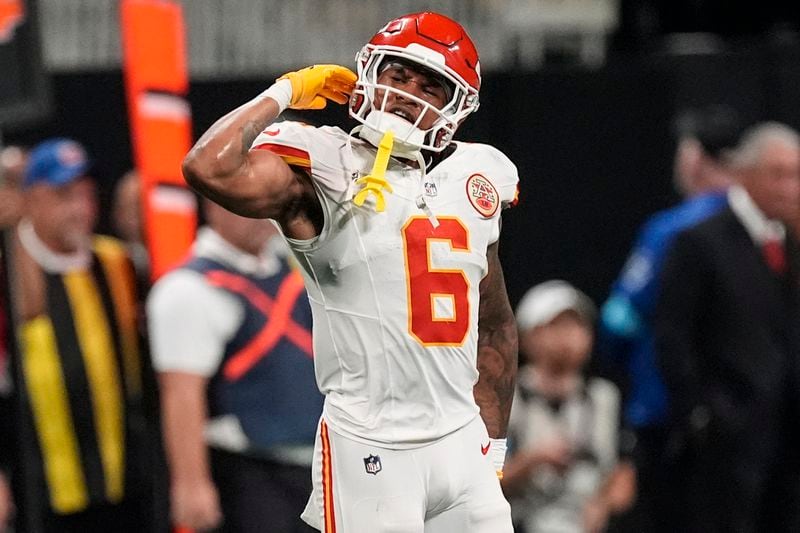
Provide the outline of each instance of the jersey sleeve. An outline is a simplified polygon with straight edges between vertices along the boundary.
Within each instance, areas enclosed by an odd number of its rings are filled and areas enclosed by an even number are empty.
[[[492,167],[492,180],[498,191],[500,198],[502,209],[513,207],[518,201],[519,185],[519,179],[518,170],[515,164],[501,151],[487,145],[484,145],[485,156],[488,160],[489,165]]]
[[[288,164],[309,174],[316,187],[335,198],[345,193],[349,186],[349,179],[345,170],[346,166],[342,160],[342,147],[346,144],[340,129],[329,127],[317,127],[294,121],[283,121],[272,124],[257,137],[250,150],[267,150],[279,156]]]
[[[500,218],[502,210],[516,205],[518,197],[518,186],[519,180],[517,168],[502,152],[488,145],[476,144],[477,156],[474,162],[476,171],[490,180],[497,192],[501,209],[497,209],[492,218],[494,223],[489,238],[489,244],[494,243],[499,239],[501,228]]]

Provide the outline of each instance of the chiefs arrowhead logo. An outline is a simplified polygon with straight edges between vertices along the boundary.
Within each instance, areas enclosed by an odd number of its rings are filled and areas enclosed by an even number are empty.
[[[481,452],[483,455],[487,455],[491,445],[491,441],[484,446],[485,445],[481,445]]]
[[[25,6],[23,0],[0,0],[0,43],[8,42],[13,38],[16,27],[23,22],[25,15]]]

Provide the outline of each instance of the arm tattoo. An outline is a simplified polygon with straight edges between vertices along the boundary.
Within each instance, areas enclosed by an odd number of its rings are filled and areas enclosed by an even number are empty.
[[[493,243],[487,252],[489,267],[487,275],[480,284],[479,330],[477,364],[480,378],[474,388],[474,397],[491,438],[505,438],[509,418],[515,383],[518,353],[516,324],[507,295],[502,269],[497,252],[497,243]]]
[[[241,153],[245,156],[249,151],[252,145],[252,144],[261,132],[268,124],[266,121],[264,125],[260,125],[254,121],[249,121],[242,127],[241,136],[242,145],[241,148]]]

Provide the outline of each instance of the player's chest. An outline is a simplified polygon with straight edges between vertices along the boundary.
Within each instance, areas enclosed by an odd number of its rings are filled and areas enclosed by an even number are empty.
[[[397,170],[386,173],[393,191],[384,197],[388,200],[395,197],[399,200],[398,205],[411,206],[418,210],[424,210],[423,204],[435,214],[443,216],[458,216],[478,230],[483,223],[490,225],[500,208],[500,197],[493,183],[482,173],[468,171],[443,165],[430,173],[424,175],[417,169]]]
[[[499,197],[493,189],[485,189],[480,180],[462,176],[455,177],[440,173],[422,177],[418,172],[401,177],[393,176],[391,182],[392,192],[384,191],[385,209],[379,213],[372,204],[356,209],[351,213],[354,229],[377,248],[384,246],[396,247],[415,237],[463,242],[471,249],[484,252],[497,223],[496,212],[491,203],[497,203],[499,209]]]

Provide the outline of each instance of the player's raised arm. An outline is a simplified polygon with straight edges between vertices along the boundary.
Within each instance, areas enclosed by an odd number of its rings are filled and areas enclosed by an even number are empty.
[[[474,388],[474,395],[490,437],[493,439],[491,452],[496,467],[501,473],[505,452],[505,440],[512,402],[517,370],[518,345],[516,323],[507,295],[503,273],[498,254],[498,242],[494,242],[487,248],[488,272],[482,281],[480,287],[479,329],[477,364],[480,378]]]
[[[183,173],[188,183],[199,192],[233,212],[244,216],[282,219],[284,211],[308,190],[307,182],[278,156],[267,151],[250,151],[251,145],[258,135],[279,116],[286,107],[294,109],[322,109],[329,99],[339,103],[346,103],[357,76],[345,67],[333,65],[316,65],[283,76],[265,92],[219,119],[201,137],[187,155],[183,163]]]

